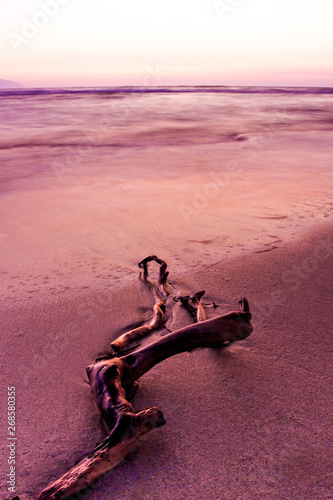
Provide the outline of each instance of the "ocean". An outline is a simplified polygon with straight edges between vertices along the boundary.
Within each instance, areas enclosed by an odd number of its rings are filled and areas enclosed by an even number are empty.
[[[310,141],[329,149],[332,142],[333,116],[333,89],[292,88],[200,87],[171,87],[167,88],[123,88],[33,89],[0,91],[0,115],[1,189],[23,187],[37,177],[48,175],[54,176],[80,175],[81,169],[94,171],[103,168],[111,174],[116,172],[121,175],[113,161],[115,155],[126,154],[135,162],[136,155],[149,152],[156,158],[170,148],[182,148],[191,156],[191,148],[204,147],[262,137],[263,147],[266,140],[264,136],[289,136],[291,141]],[[136,172],[135,178],[144,175],[163,175],[156,160],[151,172]],[[183,169],[179,164],[179,176]],[[220,155],[215,160],[220,164]],[[242,145],[244,151],[248,146]]]

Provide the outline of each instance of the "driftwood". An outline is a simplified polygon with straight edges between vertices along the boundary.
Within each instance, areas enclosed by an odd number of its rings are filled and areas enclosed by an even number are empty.
[[[163,261],[154,255],[148,257],[139,263],[138,265],[143,271],[143,277],[144,281],[155,297],[156,302],[153,308],[153,317],[148,325],[141,326],[126,333],[117,338],[116,340],[111,343],[111,347],[116,354],[122,351],[133,341],[138,339],[157,329],[164,327],[165,323],[166,302],[170,291],[167,288],[167,278],[169,273],[166,270],[168,265]],[[157,262],[160,266],[158,285],[158,287],[148,279],[148,262],[152,261]]]
[[[136,413],[129,399],[135,388],[138,379],[158,363],[176,354],[198,348],[209,347],[218,347],[231,342],[242,340],[248,337],[252,331],[251,318],[248,302],[245,298],[240,299],[240,310],[207,320],[200,299],[205,292],[198,292],[190,296],[177,298],[196,316],[197,322],[162,337],[158,340],[132,353],[99,361],[87,367],[89,382],[98,407],[110,432],[106,439],[95,448],[92,453],[76,465],[59,479],[51,484],[39,495],[38,500],[58,500],[68,498],[91,485],[96,479],[117,465],[134,447],[142,435],[166,423],[161,410],[155,406]],[[160,299],[163,295],[165,305],[167,277],[166,263],[155,256],[150,256],[139,264],[144,270],[144,279],[148,278],[148,262],[155,261],[161,265],[158,285],[154,292]],[[159,319],[147,326],[145,331],[138,329],[128,332],[129,338],[120,337],[116,346],[120,349],[139,336],[162,324],[162,314],[156,311],[156,316],[160,315]]]
[[[200,291],[188,296],[182,297],[181,295],[178,299],[190,312],[197,322],[203,321],[207,319],[206,313],[203,306],[200,301],[200,300],[205,293],[205,291]]]
[[[165,301],[160,301],[153,306],[153,318],[149,324],[144,326],[141,326],[126,333],[122,335],[114,341],[111,344],[112,349],[117,353],[123,350],[129,343],[142,337],[155,330],[164,326],[165,318]]]

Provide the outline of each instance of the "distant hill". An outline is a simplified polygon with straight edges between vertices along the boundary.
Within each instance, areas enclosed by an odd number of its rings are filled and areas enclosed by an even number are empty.
[[[0,79],[0,88],[22,88],[22,85],[16,82],[14,82],[10,80]]]

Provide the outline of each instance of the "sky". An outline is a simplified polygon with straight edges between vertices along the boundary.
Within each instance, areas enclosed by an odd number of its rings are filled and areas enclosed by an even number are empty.
[[[181,85],[250,85],[333,86],[333,0],[164,0],[65,0],[0,0],[0,78],[17,81],[28,87],[143,85],[148,86]]]

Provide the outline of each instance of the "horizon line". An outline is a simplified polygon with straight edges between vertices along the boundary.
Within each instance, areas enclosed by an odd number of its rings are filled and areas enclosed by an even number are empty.
[[[280,84],[266,85],[256,85],[250,84],[246,85],[242,84],[202,84],[198,85],[194,84],[187,84],[153,85],[133,85],[129,84],[117,85],[75,85],[35,86],[27,86],[23,85],[18,82],[10,81],[19,86],[15,87],[0,87],[0,90],[32,90],[43,89],[47,90],[60,89],[115,89],[131,89],[135,88],[142,89],[155,89],[186,88],[258,88],[269,89],[274,88],[281,89],[285,88],[296,89],[333,89],[333,85],[284,85]]]

